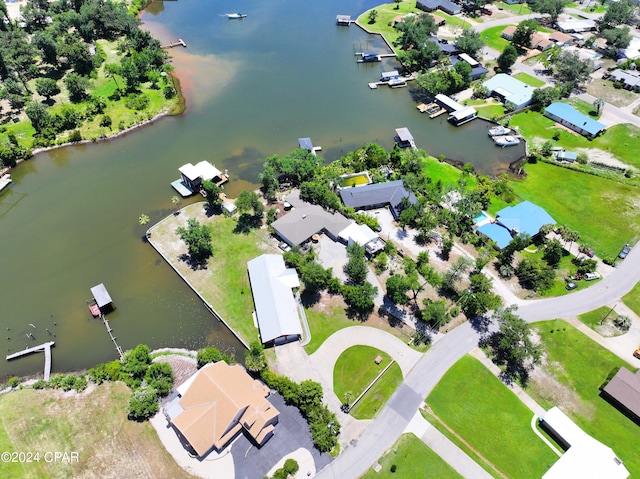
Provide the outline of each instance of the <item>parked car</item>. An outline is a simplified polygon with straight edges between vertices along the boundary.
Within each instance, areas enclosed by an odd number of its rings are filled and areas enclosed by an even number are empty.
[[[630,253],[631,249],[627,242],[619,254],[618,257],[622,259],[626,258],[626,256]]]
[[[599,273],[597,272],[591,272],[589,273],[585,273],[584,276],[584,280],[588,281],[597,279],[601,277]]]
[[[640,359],[640,349],[638,349],[634,351],[633,356],[639,359]]]
[[[589,248],[586,252],[586,255],[591,258],[594,256],[594,252],[593,250]]]
[[[290,250],[290,245],[285,242],[282,242],[278,244],[278,246],[282,251],[286,252]]]
[[[565,287],[566,287],[567,290],[572,290],[577,288],[578,286],[578,284],[572,281],[570,282],[568,282]]]
[[[491,16],[492,15],[492,11],[486,8],[480,8],[480,13],[483,15]]]

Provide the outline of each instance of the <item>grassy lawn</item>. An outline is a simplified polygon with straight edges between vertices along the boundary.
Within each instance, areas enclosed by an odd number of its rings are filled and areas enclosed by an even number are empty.
[[[639,98],[638,94],[628,90],[614,88],[614,84],[611,80],[598,79],[594,79],[586,84],[586,92],[598,98],[603,98],[606,102],[618,107],[622,107],[626,106],[635,100]]]
[[[122,383],[106,383],[80,395],[58,391],[23,389],[0,396],[0,450],[5,451],[24,451],[41,452],[40,461],[25,463],[4,463],[1,468],[3,478],[18,478],[23,479],[48,477],[52,478],[91,477],[166,477],[184,478],[192,477],[180,468],[166,451],[149,422],[140,423],[128,420],[125,412],[130,390]],[[46,451],[78,452],[78,461],[56,462],[46,461],[43,456]]]
[[[171,215],[153,227],[151,240],[171,263],[173,267],[179,271],[214,309],[223,317],[230,327],[248,343],[258,338],[258,331],[253,323],[252,314],[254,307],[247,270],[247,262],[252,259],[265,253],[274,253],[278,250],[267,241],[265,230],[254,230],[248,234],[233,233],[237,223],[235,219],[221,215],[206,217],[204,203],[198,203],[186,207],[179,216]],[[186,262],[180,260],[179,256],[186,253],[187,249],[183,241],[174,232],[178,226],[185,226],[188,218],[195,218],[202,224],[208,224],[212,226],[213,257],[209,259],[206,269],[193,270]]]
[[[465,356],[450,369],[429,396],[427,402],[437,416],[452,428],[466,441],[511,479],[541,477],[558,457],[533,433],[530,423],[533,414],[516,396],[476,359],[470,356]]]
[[[640,315],[640,283],[637,283],[631,291],[625,295],[622,299],[625,305],[637,314]]]
[[[545,82],[541,80],[526,73],[520,73],[516,75],[513,77],[524,83],[534,87],[540,87],[546,84],[545,83]]]
[[[597,119],[601,116],[596,114],[596,110],[592,103],[576,98],[570,98],[562,101],[569,104],[575,109],[583,114],[595,119]]]
[[[500,9],[509,11],[517,15],[526,15],[534,12],[528,8],[528,6],[526,3],[516,4],[510,4],[503,2],[497,2],[493,4]]]
[[[453,32],[457,34],[461,33],[465,29],[473,27],[469,22],[457,16],[453,16],[449,15],[441,10],[436,10],[438,11],[432,12],[436,15],[446,19],[446,25],[455,27],[459,27]]]
[[[497,118],[503,116],[505,113],[504,106],[500,104],[501,105],[492,105],[482,106],[476,107],[479,116],[486,118],[491,119]]]
[[[531,381],[526,391],[544,407],[549,408],[557,404],[586,432],[613,449],[630,473],[630,477],[640,477],[640,456],[637,452],[638,426],[612,406],[599,395],[599,388],[613,369],[620,366],[630,367],[624,361],[596,343],[567,323],[561,320],[537,323],[534,327],[545,346],[548,366],[544,369],[562,387]]]
[[[373,8],[379,13],[374,24],[370,24],[368,19],[369,13],[372,9],[367,10],[357,18],[357,23],[365,28],[368,32],[378,33],[382,34],[387,41],[391,44],[400,36],[400,32],[395,29],[393,25],[393,20],[396,16],[400,16],[409,13],[417,13],[421,11],[415,8],[415,2],[403,2],[397,3],[382,4]],[[395,9],[397,5],[399,8]]]
[[[486,45],[487,46],[500,52],[502,52],[504,49],[510,42],[505,39],[501,37],[502,32],[506,27],[506,25],[501,26],[491,27],[481,32],[481,36],[484,40]]]
[[[439,181],[444,185],[452,185],[457,183],[462,173],[462,171],[445,162],[442,162],[435,158],[431,157],[427,157],[422,160],[423,169],[427,169],[427,175],[434,183]],[[477,180],[475,176],[469,174],[466,187],[473,188],[477,185]]]
[[[614,126],[607,129],[605,133],[593,140],[589,140],[581,136],[554,127],[555,123],[540,113],[529,111],[512,116],[510,126],[520,126],[520,131],[528,141],[535,139],[551,140],[558,131],[560,138],[554,143],[570,151],[580,148],[590,148],[599,149],[609,153],[625,163],[640,169],[640,128],[627,124]]]
[[[347,349],[339,357],[334,368],[334,390],[338,398],[344,402],[346,393],[351,393],[353,402],[366,388],[391,362],[391,357],[384,352],[372,347],[359,345]],[[357,419],[369,419],[374,417],[376,413],[384,404],[402,382],[402,373],[398,364],[394,363],[380,378],[375,384],[353,408],[350,413]],[[375,360],[379,356],[383,359],[376,365]]]
[[[609,321],[611,321],[619,315],[609,307],[605,306],[597,309],[583,314],[578,316],[581,322],[588,326],[594,330],[602,323],[605,318]]]
[[[531,201],[544,208],[559,224],[563,224],[580,233],[581,241],[592,247],[600,257],[615,256],[626,241],[640,234],[640,217],[636,213],[636,206],[640,200],[640,193],[637,188],[592,175],[574,171],[541,162],[526,165],[527,179],[510,182],[510,186],[522,199]]]
[[[411,477],[423,479],[463,479],[454,469],[432,450],[413,434],[403,434],[394,445],[392,449],[377,461],[383,467],[378,473],[371,468],[361,479],[389,479],[399,477]],[[396,465],[395,474],[390,470],[392,465]]]

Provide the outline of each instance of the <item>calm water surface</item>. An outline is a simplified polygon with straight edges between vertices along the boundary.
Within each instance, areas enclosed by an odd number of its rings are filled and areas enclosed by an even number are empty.
[[[171,212],[173,191],[169,186],[183,162],[207,159],[230,172],[232,179],[226,190],[231,196],[254,185],[264,159],[273,154],[285,154],[297,146],[297,137],[310,136],[328,162],[371,140],[391,149],[395,127],[409,127],[418,145],[432,154],[473,162],[479,172],[492,173],[507,167],[515,152],[494,147],[487,137],[485,124],[476,121],[457,129],[440,119],[431,120],[417,112],[408,89],[368,90],[367,83],[377,80],[380,72],[394,64],[357,65],[352,52],[383,45],[356,27],[335,27],[336,13],[356,15],[376,3],[332,0],[322,2],[183,0],[153,4],[140,18],[163,43],[183,37],[189,47],[172,50],[174,64],[184,87],[189,111],[183,116],[163,119],[152,126],[107,143],[67,148],[42,154],[11,172],[15,184],[0,196],[0,305],[0,350],[13,351],[54,339],[53,372],[90,367],[98,362],[115,359],[116,353],[102,322],[91,319],[86,305],[90,287],[104,281],[118,309],[108,316],[121,347],[128,349],[143,341],[153,348],[167,346],[197,348],[210,343],[242,359],[242,347],[202,306],[197,298],[142,239],[145,229],[137,224],[138,215],[146,212],[154,223]],[[43,355],[37,354],[10,362],[0,361],[0,376],[29,374],[42,370]],[[249,14],[243,21],[229,21],[220,14],[238,11]],[[28,333],[35,334],[35,342],[27,338]]]

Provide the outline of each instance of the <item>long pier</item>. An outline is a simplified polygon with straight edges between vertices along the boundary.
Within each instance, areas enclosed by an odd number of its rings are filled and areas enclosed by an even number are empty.
[[[10,360],[26,355],[36,352],[44,351],[45,355],[44,376],[45,381],[49,380],[50,376],[51,366],[51,347],[56,343],[52,341],[34,347],[28,348],[6,356],[6,360]]]
[[[109,335],[119,355],[121,360],[123,359],[123,351],[121,347],[117,344],[116,339],[112,334],[112,330],[106,317],[103,313],[101,317]]]
[[[181,38],[176,41],[162,46],[161,48],[166,49],[172,48],[174,47],[181,46],[185,48],[187,48],[187,46],[186,42],[182,39]]]

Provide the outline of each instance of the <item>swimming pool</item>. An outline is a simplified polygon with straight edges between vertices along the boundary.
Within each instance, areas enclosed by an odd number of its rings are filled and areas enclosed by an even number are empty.
[[[487,221],[491,219],[491,218],[488,214],[483,211],[473,219],[475,224],[479,224]]]

